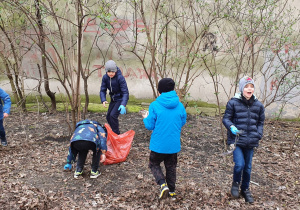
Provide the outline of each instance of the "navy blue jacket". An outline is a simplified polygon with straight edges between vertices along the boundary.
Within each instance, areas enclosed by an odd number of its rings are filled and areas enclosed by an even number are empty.
[[[96,148],[97,152],[100,152],[100,150],[104,150],[107,151],[107,144],[106,146],[107,140],[107,133],[97,121],[85,120],[84,120],[77,123],[76,126],[75,130],[71,138],[70,143],[80,140],[90,141],[96,144]],[[67,159],[67,163],[71,163],[75,161],[77,154],[73,152],[72,153],[71,147],[70,145]]]
[[[263,129],[265,117],[265,112],[263,104],[257,100],[257,99],[254,95],[254,103],[250,106],[242,101],[241,93],[237,93],[233,98],[228,101],[223,119],[223,123],[227,130],[227,144],[233,144],[235,140],[235,135],[231,133],[230,126],[233,125],[239,130],[245,131],[240,135],[238,140],[237,145],[244,148],[251,148],[259,146],[259,141],[263,135]]]
[[[119,68],[117,66],[117,71],[115,76],[112,78],[111,78],[106,74],[103,76],[100,91],[100,95],[101,103],[104,103],[102,102],[107,101],[106,98],[107,89],[109,90],[109,94],[111,98],[112,101],[117,101],[121,100],[122,101],[121,104],[122,105],[126,106],[129,99],[129,93],[126,81]]]

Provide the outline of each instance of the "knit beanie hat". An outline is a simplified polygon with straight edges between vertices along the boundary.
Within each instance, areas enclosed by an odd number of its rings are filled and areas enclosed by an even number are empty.
[[[108,71],[113,72],[117,72],[117,67],[116,63],[112,60],[110,60],[106,62],[105,65],[105,71],[108,72]]]
[[[255,88],[254,81],[251,77],[246,76],[242,78],[241,78],[239,82],[239,88],[240,92],[243,92],[244,88],[247,84],[253,84],[253,85]]]
[[[160,94],[164,92],[168,92],[174,90],[175,84],[175,82],[170,78],[164,78],[160,80],[158,84],[158,90]]]

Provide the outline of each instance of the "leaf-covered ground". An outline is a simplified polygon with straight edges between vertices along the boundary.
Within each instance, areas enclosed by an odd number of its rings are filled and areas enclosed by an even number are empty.
[[[300,169],[299,148],[300,122],[278,122],[266,121],[264,136],[253,158],[252,180],[251,187],[255,201],[252,205],[245,203],[243,198],[232,199],[230,195],[233,163],[232,156],[224,157],[220,155],[224,150],[221,133],[220,124],[217,117],[188,116],[187,122],[182,133],[182,150],[179,154],[179,161],[177,171],[177,190],[178,198],[176,202],[167,199],[162,201],[157,200],[158,188],[148,166],[150,132],[145,129],[142,121],[142,117],[134,113],[120,116],[120,125],[121,133],[131,129],[136,132],[130,153],[126,162],[110,165],[100,165],[101,176],[96,179],[89,179],[91,159],[91,152],[88,156],[83,177],[77,180],[73,179],[74,167],[70,173],[63,170],[67,154],[69,141],[69,132],[63,112],[53,115],[32,113],[24,114],[13,113],[5,121],[8,143],[8,147],[0,147],[0,209],[7,209],[149,209],[300,209]],[[105,123],[105,114],[89,114],[87,118]]]

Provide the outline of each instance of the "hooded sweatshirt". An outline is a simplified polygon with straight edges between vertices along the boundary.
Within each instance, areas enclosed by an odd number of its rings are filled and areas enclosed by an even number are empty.
[[[186,118],[187,116],[186,111],[183,105],[179,100],[179,98],[174,90],[167,92],[163,92],[155,101],[150,104],[149,109],[149,115],[143,120],[146,128],[149,130],[153,130],[150,141],[150,150],[159,153],[168,154],[172,154],[177,153],[181,150],[181,146],[180,139],[181,129],[186,122]]]

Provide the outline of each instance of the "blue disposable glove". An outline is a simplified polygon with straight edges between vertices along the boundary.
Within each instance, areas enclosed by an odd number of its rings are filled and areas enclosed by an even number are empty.
[[[118,109],[120,112],[120,114],[126,114],[126,108],[122,105],[120,105]]]
[[[239,133],[239,131],[233,124],[230,128],[232,133],[235,135],[238,133]]]
[[[64,170],[71,170],[72,168],[72,164],[71,163],[67,163],[64,167]]]

